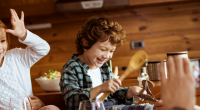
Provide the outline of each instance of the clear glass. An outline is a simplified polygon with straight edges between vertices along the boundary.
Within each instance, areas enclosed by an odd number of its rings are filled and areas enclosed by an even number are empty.
[[[21,102],[19,103],[22,103],[17,106],[22,106],[18,108],[22,108],[24,110],[32,110],[31,104],[30,101],[31,100],[30,97],[27,96],[25,97],[21,99],[20,98]],[[9,109],[10,110],[17,110],[17,107],[14,105],[16,105],[16,101],[13,101],[15,100],[10,98]]]
[[[89,100],[84,100],[86,101],[81,101],[79,105],[79,110],[105,110],[105,107],[102,101],[96,100],[91,101]]]
[[[24,110],[32,110],[31,104],[30,101],[30,96],[29,98],[28,96],[24,98],[23,103],[22,105]]]

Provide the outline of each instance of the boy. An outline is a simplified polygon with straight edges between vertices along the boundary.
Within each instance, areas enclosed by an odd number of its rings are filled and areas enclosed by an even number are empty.
[[[97,99],[101,97],[103,93],[109,91],[111,93],[104,102],[107,109],[109,109],[109,102],[113,102],[116,104],[126,103],[132,104],[132,97],[138,94],[141,89],[136,86],[128,88],[118,88],[121,86],[121,82],[119,79],[115,79],[106,61],[112,58],[114,52],[117,46],[122,45],[125,41],[126,36],[125,32],[122,28],[117,22],[112,22],[108,17],[102,16],[90,18],[78,33],[76,42],[77,54],[73,54],[71,59],[69,59],[67,63],[63,66],[61,79],[60,82],[61,91],[64,98],[67,110],[78,110],[79,103],[84,100],[92,100]],[[144,109],[144,106],[138,106],[139,109]]]

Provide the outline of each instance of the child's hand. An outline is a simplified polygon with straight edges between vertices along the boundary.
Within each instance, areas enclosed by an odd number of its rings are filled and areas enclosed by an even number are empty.
[[[133,97],[134,96],[138,95],[139,93],[142,89],[141,87],[137,86],[133,86],[129,88],[126,95],[126,99],[129,99]],[[146,94],[146,92],[142,93],[145,94]]]
[[[38,97],[29,95],[30,99],[31,98],[30,102],[32,107],[32,110],[37,110],[45,106],[44,104]]]
[[[101,85],[102,91],[103,92],[109,92],[107,91],[114,93],[119,87],[120,85],[121,87],[121,81],[118,79],[111,79],[105,82]]]
[[[14,9],[10,9],[11,15],[11,23],[13,27],[13,29],[6,29],[6,32],[10,33],[15,36],[17,36],[20,40],[24,41],[26,37],[26,33],[27,35],[26,30],[24,24],[24,14],[22,10],[21,14],[21,18],[20,20],[15,10]]]

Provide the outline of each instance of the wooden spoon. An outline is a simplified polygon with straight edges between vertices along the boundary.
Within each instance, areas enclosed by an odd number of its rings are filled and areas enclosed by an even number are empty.
[[[115,66],[115,70],[114,70],[113,74],[115,77],[116,79],[118,75],[118,68],[119,67]]]
[[[133,55],[126,70],[119,78],[119,80],[123,81],[128,75],[134,71],[139,69],[145,64],[146,60],[147,58],[148,60],[148,58],[147,54],[143,51],[139,51]],[[98,100],[104,101],[106,97],[109,97],[107,96],[111,93],[109,92],[104,92],[104,93]]]

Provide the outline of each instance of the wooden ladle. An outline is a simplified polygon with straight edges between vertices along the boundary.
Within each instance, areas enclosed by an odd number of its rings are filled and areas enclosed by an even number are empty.
[[[148,58],[147,54],[143,51],[139,51],[133,55],[126,70],[119,78],[119,80],[123,81],[128,75],[134,71],[138,70],[139,69],[143,66],[146,61],[147,58],[148,60]],[[98,100],[104,101],[106,97],[109,97],[107,96],[111,93],[109,92],[104,92],[104,93]]]

